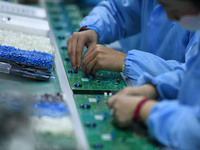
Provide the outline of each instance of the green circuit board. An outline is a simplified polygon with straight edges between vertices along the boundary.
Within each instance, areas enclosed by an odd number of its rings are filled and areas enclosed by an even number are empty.
[[[77,91],[101,90],[102,91],[118,91],[124,88],[126,85],[123,79],[119,73],[112,72],[108,71],[98,71],[96,75],[92,77],[85,76],[79,68],[78,73],[73,73],[70,61],[67,52],[66,41],[70,36],[73,32],[78,30],[80,21],[82,20],[80,13],[74,5],[67,6],[50,2],[48,3],[47,4],[47,9],[50,17],[52,28],[53,26],[54,33],[59,49],[62,59],[63,63],[70,86],[72,90]],[[76,86],[78,85],[76,84],[80,85],[82,86]]]
[[[114,126],[112,122],[112,118],[110,114],[110,112],[106,104],[106,102],[109,97],[110,96],[98,95],[74,95],[74,98],[84,129],[86,135],[91,149],[95,149],[95,146],[103,145],[101,149],[110,150],[134,149],[137,150],[158,150],[162,148],[154,141],[150,139],[148,135],[146,130],[136,125],[131,128],[127,129],[119,129]],[[87,127],[85,123],[90,122],[96,123],[96,127]],[[90,106],[90,108],[83,108],[79,107],[83,104],[91,105]],[[94,100],[100,100],[98,103]],[[97,144],[98,142],[98,145],[94,145]]]

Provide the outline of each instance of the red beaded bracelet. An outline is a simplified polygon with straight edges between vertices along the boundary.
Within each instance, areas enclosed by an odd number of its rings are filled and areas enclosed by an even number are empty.
[[[88,26],[83,26],[77,31],[80,32],[86,30],[88,29],[86,29],[87,27]]]
[[[140,115],[139,117],[140,114],[140,111],[145,102],[146,102],[150,99],[149,98],[145,98],[138,103],[134,112],[133,119],[133,121],[138,122],[139,120]]]

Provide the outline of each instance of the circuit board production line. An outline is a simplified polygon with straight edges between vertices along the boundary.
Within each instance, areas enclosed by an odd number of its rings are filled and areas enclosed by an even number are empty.
[[[69,78],[73,77],[74,76],[83,76],[81,72],[77,74],[72,74],[69,72],[70,66],[68,65],[70,62],[66,63],[65,60],[66,55],[66,51],[61,50],[61,47],[66,43],[66,39],[64,38],[58,39],[58,35],[56,30],[55,32],[55,27],[51,22],[50,10],[48,13],[48,11],[47,4],[45,0],[41,0],[41,3],[43,7],[47,11],[47,15],[48,21],[50,24],[50,38],[52,41],[54,45],[56,50],[55,55],[56,59],[55,60],[55,73],[56,79],[55,77],[57,83],[57,79],[60,87],[56,90],[60,91],[59,90],[67,96],[67,99],[65,99],[65,103],[66,102],[71,114],[74,126],[74,129],[77,141],[78,149],[83,150],[87,150],[95,148],[101,148],[101,143],[99,146],[98,144],[93,147],[92,147],[90,142],[92,142],[90,136],[90,141],[88,141],[87,135],[85,131],[87,130],[90,131],[90,129],[89,129],[84,126],[85,122],[83,123],[81,119],[81,111],[85,111],[79,108],[80,104],[78,101],[80,95],[72,93],[78,91],[77,93],[81,91],[81,88],[73,85],[73,82],[70,83]],[[116,78],[112,81],[108,83],[112,86],[109,87],[111,87],[116,85],[115,91],[122,89],[125,85],[123,82],[125,81],[128,86],[130,84],[127,79],[127,78],[123,77],[123,81],[121,80],[122,78],[120,77],[120,82],[118,83],[119,76],[115,74],[112,75],[116,76]],[[102,83],[105,81],[99,83],[95,81],[99,81],[97,79],[91,79],[93,80],[90,84],[87,80],[83,85],[84,90],[89,90],[87,89],[89,86],[94,84],[97,90],[95,91],[100,92],[99,88],[102,84],[104,87],[101,92],[107,91],[111,93],[112,89],[110,90],[106,89],[104,85],[108,82]],[[88,98],[97,96],[96,93],[92,95],[89,95],[85,92],[84,97]],[[139,145],[142,143],[143,144],[144,139],[141,139],[142,142],[137,143],[138,148],[139,147],[143,147]],[[81,78],[78,79],[82,79],[78,81],[79,83],[83,79]],[[153,150],[153,146],[150,145],[150,149],[151,147]],[[101,108],[105,109],[105,105]],[[148,148],[149,144],[147,144],[146,148]],[[108,144],[112,144],[113,141],[112,141]],[[59,3],[59,0],[55,1]],[[117,88],[119,84],[120,88]],[[94,103],[90,104],[94,106]],[[100,93],[98,94],[103,94],[104,93]],[[105,77],[104,75],[105,79],[108,79]],[[106,149],[106,145],[104,145],[105,147]],[[101,77],[101,72],[100,75]],[[49,84],[51,83],[46,83]]]

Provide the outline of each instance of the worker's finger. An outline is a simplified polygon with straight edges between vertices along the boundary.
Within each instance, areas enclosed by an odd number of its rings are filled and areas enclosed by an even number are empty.
[[[89,63],[95,58],[95,54],[94,49],[88,56],[83,58],[82,68],[82,72],[86,74],[87,74],[87,68]]]
[[[76,58],[76,51],[78,39],[78,37],[76,33],[74,33],[73,36],[71,43],[72,44],[71,49],[71,53],[70,58],[73,69],[77,69]]]
[[[81,37],[79,37],[76,50],[76,62],[77,68],[80,68],[82,59],[82,55],[85,43],[85,39],[82,35]]]
[[[116,95],[115,95],[111,97],[107,100],[107,104],[110,109],[113,108],[114,105],[116,100]]]
[[[96,44],[90,44],[87,48],[86,52],[84,53],[83,58],[87,57],[94,49],[95,51],[95,48]]]
[[[88,63],[86,73],[89,75],[94,75],[93,72],[93,70],[97,70],[95,69],[97,61],[96,63],[96,60],[98,59],[95,58],[93,59]],[[95,73],[96,73],[96,72],[95,71]]]

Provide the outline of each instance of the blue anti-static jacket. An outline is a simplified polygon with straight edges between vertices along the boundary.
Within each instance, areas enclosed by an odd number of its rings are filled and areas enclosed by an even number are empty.
[[[81,26],[87,25],[89,29],[95,30],[98,34],[98,39],[99,43],[108,43],[112,42],[121,38],[127,37],[141,32],[141,44],[139,50],[133,50],[129,51],[125,60],[125,69],[124,74],[131,79],[137,79],[145,72],[147,72],[154,76],[156,76],[160,74],[168,71],[172,71],[177,65],[180,65],[180,62],[185,63],[185,58],[186,48],[193,34],[189,32],[184,30],[180,25],[174,22],[168,20],[162,6],[158,4],[156,0],[111,0],[107,1],[102,1],[99,5],[95,7],[89,15],[82,21]]]
[[[178,92],[178,97],[175,99],[165,99],[161,101],[156,105],[152,109],[148,118],[147,123],[148,128],[151,135],[162,143],[168,146],[176,148],[182,150],[200,150],[200,43],[195,43],[192,49],[188,55],[187,61],[185,65],[186,72],[182,73],[178,71],[179,76],[182,76],[181,86]],[[156,79],[149,75],[145,75],[147,76],[142,78],[145,79],[147,83],[157,83]],[[176,74],[168,77],[174,80],[176,79]],[[170,82],[170,80],[167,81]],[[169,87],[164,87],[167,88]]]
[[[187,52],[185,57],[186,63],[176,66],[172,71],[159,75],[155,77],[150,74],[146,73],[145,73],[142,75],[140,77],[137,82],[137,86],[138,84],[139,86],[144,84],[147,83],[153,84],[156,88],[159,94],[159,98],[162,99],[166,99],[164,98],[171,99],[176,99],[178,95],[179,90],[182,83],[182,82],[186,68],[186,66],[184,65],[188,64],[188,63],[192,56],[196,54],[196,50],[198,49],[198,45],[200,37],[200,31],[199,31],[195,33],[188,44],[187,48],[186,49]]]

